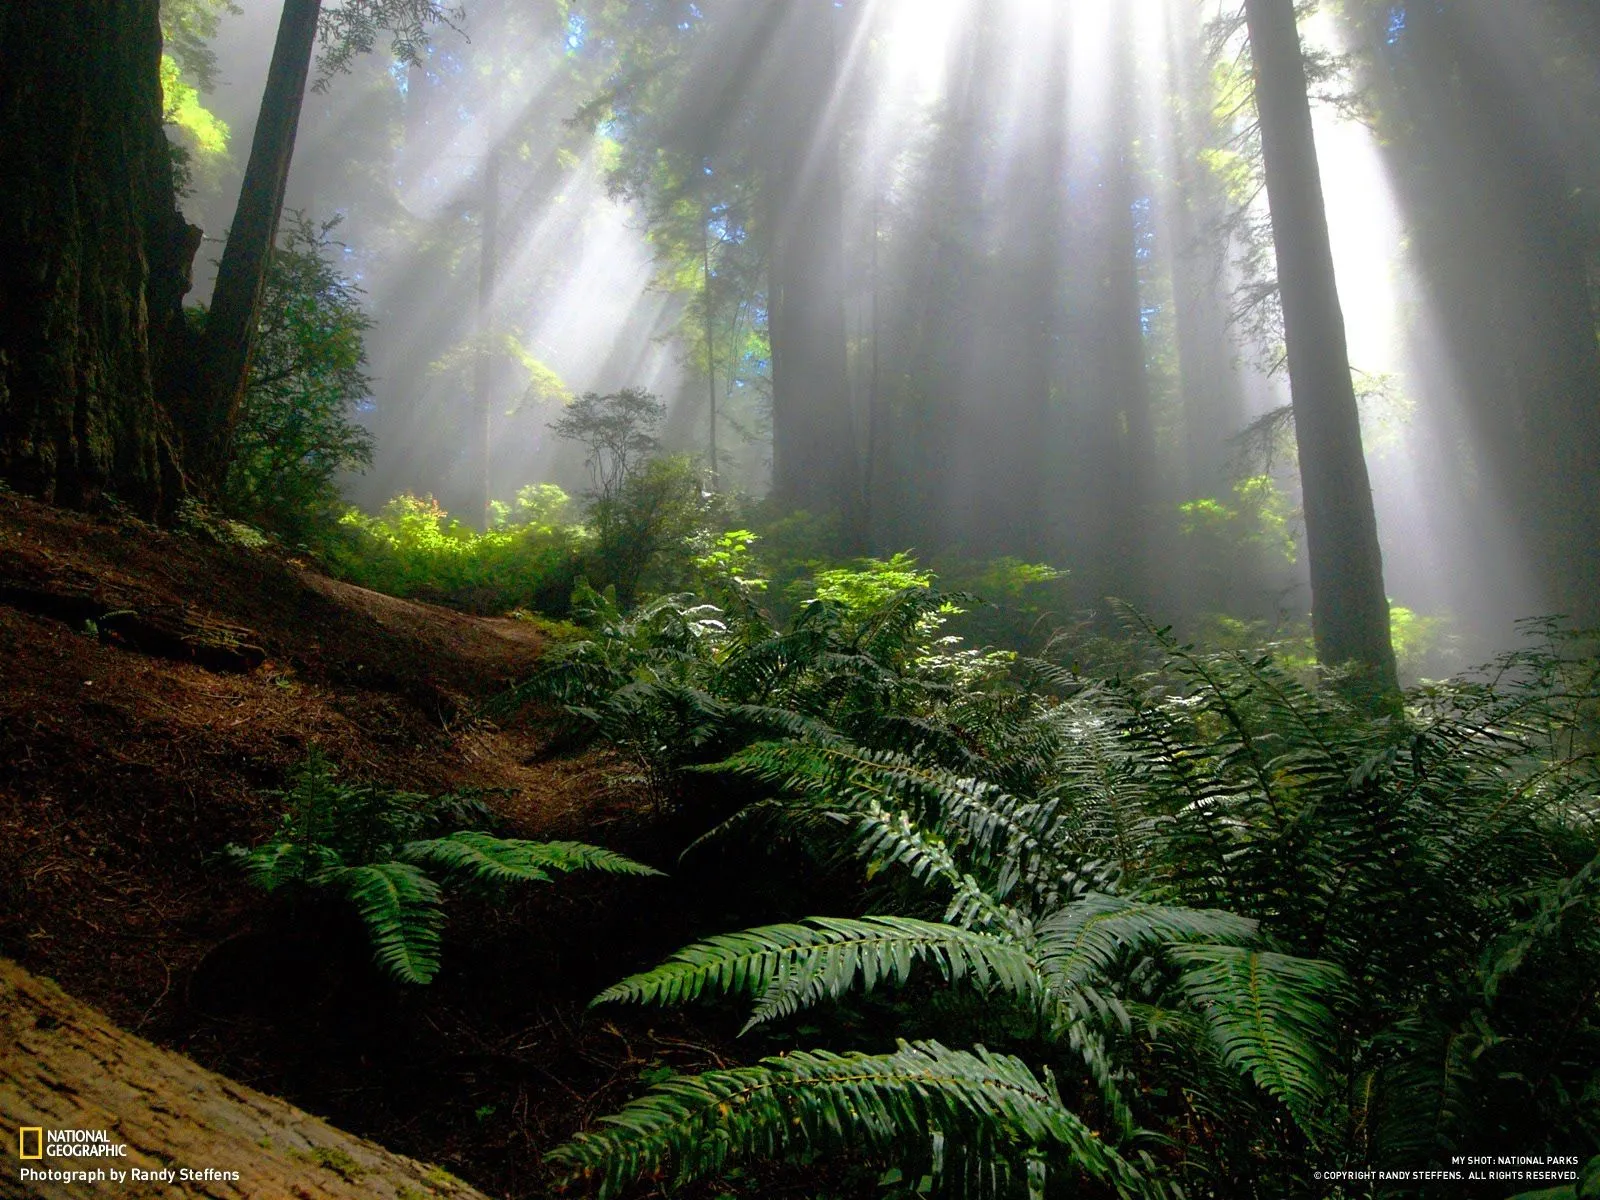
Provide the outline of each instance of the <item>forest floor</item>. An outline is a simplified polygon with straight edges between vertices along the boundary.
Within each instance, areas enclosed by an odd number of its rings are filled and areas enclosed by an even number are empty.
[[[682,873],[664,880],[574,876],[491,903],[452,899],[440,977],[426,989],[395,986],[373,968],[357,927],[299,920],[217,857],[227,843],[253,843],[275,826],[287,772],[317,746],[349,777],[427,793],[481,787],[513,836],[585,839],[673,871],[683,833],[637,797],[621,764],[600,754],[558,756],[538,714],[494,722],[481,705],[530,672],[543,647],[536,627],[518,620],[477,618],[344,585],[273,553],[215,544],[128,521],[89,519],[0,493],[0,951],[141,1035],[403,1153],[439,1163],[493,1195],[544,1195],[543,1153],[638,1091],[640,1078],[723,1062],[736,1016],[585,1009],[589,996],[698,935],[750,917],[751,894],[722,874],[739,899]]]

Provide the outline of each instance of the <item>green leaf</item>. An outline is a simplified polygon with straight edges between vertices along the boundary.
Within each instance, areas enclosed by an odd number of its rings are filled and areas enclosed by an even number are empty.
[[[1062,988],[1079,987],[1106,976],[1124,953],[1178,942],[1199,941],[1227,944],[1249,941],[1257,933],[1256,921],[1219,910],[1203,910],[1159,905],[1128,897],[1091,892],[1039,922],[1037,929],[1039,962],[1053,983]]]
[[[545,842],[500,838],[478,831],[461,831],[439,838],[409,842],[400,850],[400,857],[406,862],[434,864],[479,880],[494,882],[549,882],[551,871],[596,870],[615,874],[660,875],[655,869],[600,847],[574,842]]]
[[[609,1200],[639,1176],[657,1176],[674,1166],[677,1184],[714,1174],[744,1156],[779,1157],[802,1151],[844,1151],[893,1163],[938,1161],[940,1146],[947,1173],[964,1165],[970,1175],[1006,1179],[1027,1178],[1029,1149],[1042,1146],[1063,1152],[1075,1166],[1097,1180],[1131,1186],[1137,1176],[1123,1160],[1063,1104],[1049,1076],[1040,1081],[1021,1060],[982,1049],[958,1052],[932,1042],[900,1043],[896,1052],[880,1055],[810,1051],[763,1059],[758,1065],[670,1079],[602,1121],[605,1128],[582,1134],[550,1155],[570,1184],[581,1180],[597,1185],[599,1200]]]

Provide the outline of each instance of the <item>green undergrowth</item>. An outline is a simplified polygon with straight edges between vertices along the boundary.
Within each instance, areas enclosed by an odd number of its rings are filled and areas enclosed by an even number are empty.
[[[352,509],[344,515],[322,554],[326,563],[340,578],[392,595],[445,603],[475,612],[503,613],[519,607],[560,614],[584,565],[587,542],[583,529],[568,521],[569,498],[555,485],[531,485],[519,492],[514,506],[502,506],[497,525],[480,532],[455,519],[432,498],[405,494],[395,497],[375,516]]]
[[[1600,671],[1587,643],[1548,621],[1528,626],[1526,644],[1477,672],[1409,690],[1403,714],[1366,716],[1268,651],[1195,649],[1125,610],[1130,670],[1096,679],[1055,658],[971,649],[948,632],[970,597],[937,593],[911,562],[819,579],[786,622],[767,617],[748,578],[734,574],[716,604],[665,596],[626,614],[591,593],[580,606],[590,637],[564,646],[518,694],[560,704],[575,732],[621,750],[661,804],[699,815],[706,842],[752,854],[782,841],[824,864],[856,859],[873,898],[868,911],[793,919],[708,938],[605,991],[596,1003],[682,1004],[741,997],[751,1030],[782,1031],[821,1007],[854,1012],[850,1045],[818,1045],[695,1076],[670,1076],[551,1156],[569,1182],[612,1197],[642,1177],[670,1183],[732,1178],[748,1160],[833,1161],[881,1182],[885,1194],[1255,1197],[1417,1194],[1406,1182],[1338,1190],[1313,1171],[1447,1168],[1456,1153],[1593,1153],[1600,1148],[1600,775],[1596,766]],[[736,783],[737,809],[713,803]]]

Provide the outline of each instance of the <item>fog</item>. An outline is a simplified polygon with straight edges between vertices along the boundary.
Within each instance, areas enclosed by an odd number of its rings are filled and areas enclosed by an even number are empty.
[[[578,452],[546,428],[571,395],[640,385],[669,401],[668,443],[706,463],[706,488],[841,514],[858,553],[912,549],[929,561],[1015,556],[1068,569],[1086,606],[1112,593],[1180,622],[1218,611],[1277,630],[1309,609],[1294,448],[1260,421],[1290,401],[1243,37],[1234,5],[1173,0],[710,0],[635,5],[469,2],[459,29],[437,28],[418,65],[396,65],[381,47],[307,97],[286,206],[337,224],[344,271],[365,290],[374,396],[359,417],[378,437],[373,470],[348,481],[348,499],[371,510],[397,492],[431,493],[469,523],[531,481],[583,488]],[[1565,255],[1593,282],[1595,214],[1568,209],[1573,190],[1596,179],[1595,45],[1574,45],[1562,3],[1515,23],[1491,0],[1433,8],[1346,0],[1303,27],[1317,63],[1315,133],[1334,254],[1391,601],[1442,623],[1438,667],[1473,660],[1510,641],[1516,617],[1592,607],[1597,365],[1573,360],[1549,313],[1595,328],[1591,294],[1561,294],[1544,258]],[[185,206],[212,239],[225,234],[278,17],[275,6],[247,0],[216,41],[220,85],[205,101],[232,129],[229,160],[205,165]]]

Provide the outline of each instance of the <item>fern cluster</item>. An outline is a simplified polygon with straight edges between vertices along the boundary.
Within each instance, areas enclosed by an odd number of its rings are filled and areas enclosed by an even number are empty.
[[[934,714],[972,694],[957,685],[967,676],[993,669],[993,656],[945,653],[936,636],[942,618],[959,599],[917,585],[861,604],[828,595],[801,606],[785,628],[777,628],[743,591],[731,590],[727,609],[676,594],[660,597],[624,615],[610,599],[580,583],[573,597],[574,615],[593,630],[590,637],[554,649],[538,675],[510,695],[509,703],[536,701],[560,706],[578,737],[608,743],[629,758],[652,797],[663,804],[680,800],[685,770],[721,760],[743,746],[775,736],[825,743],[837,739],[884,748],[923,745],[936,734],[957,759],[964,755],[962,737]]]
[[[811,831],[835,830],[901,911],[767,926],[709,939],[604,992],[598,1001],[677,1004],[726,993],[750,998],[750,1027],[920,976],[983,998],[961,1036],[1010,1047],[1010,1056],[931,1043],[875,1055],[793,1054],[658,1087],[555,1155],[609,1196],[638,1174],[714,1174],[738,1155],[777,1156],[842,1146],[960,1194],[1047,1194],[1076,1175],[1118,1194],[1273,1196],[1314,1192],[1312,1165],[1422,1167],[1490,1148],[1571,1152],[1600,1144],[1600,902],[1600,782],[1595,757],[1597,666],[1550,627],[1479,675],[1412,691],[1404,714],[1374,720],[1257,654],[1202,654],[1141,623],[1161,669],[1137,680],[1090,682],[1041,660],[1005,673],[926,645],[930,597],[874,625],[897,650],[886,655],[865,626],[802,613],[793,630],[752,638],[702,610],[710,651],[687,654],[698,680],[719,679],[700,746],[732,753],[701,770],[740,775],[766,791],[762,812]],[[1006,1088],[1035,1106],[1027,1118],[975,1098]],[[765,685],[755,696],[725,683],[754,676]],[[828,649],[784,654],[809,636]]]
[[[296,770],[283,797],[286,807],[272,836],[252,848],[230,845],[225,852],[255,884],[270,892],[283,889],[327,892],[344,897],[362,918],[379,965],[398,981],[419,984],[431,982],[439,968],[440,933],[444,922],[442,885],[454,882],[493,886],[511,883],[549,882],[553,874],[592,869],[616,874],[653,875],[655,870],[608,850],[578,842],[542,842],[496,837],[480,829],[493,819],[480,799],[457,795],[433,797],[338,781],[330,762],[314,751]]]

